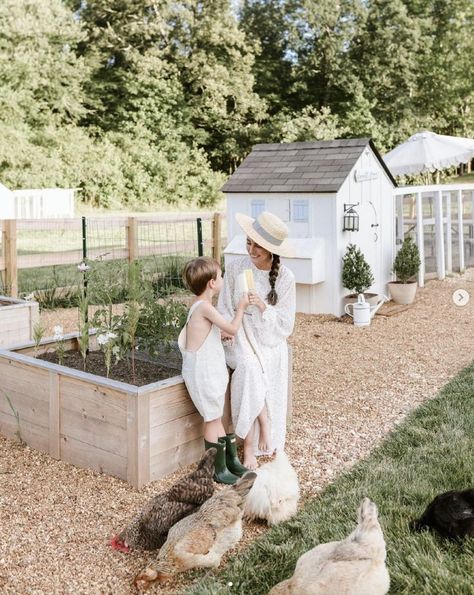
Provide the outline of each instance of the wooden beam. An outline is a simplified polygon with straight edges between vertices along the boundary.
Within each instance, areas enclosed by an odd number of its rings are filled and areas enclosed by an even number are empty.
[[[11,297],[18,297],[18,279],[17,256],[17,243],[16,220],[11,219],[9,220],[5,220],[4,229],[4,249],[6,274],[5,276],[6,286],[9,290]]]
[[[445,261],[444,238],[444,232],[442,196],[442,191],[438,190],[435,194],[435,232],[436,254],[436,261],[437,275],[440,280],[445,278]]]
[[[452,273],[452,267],[453,269],[452,261],[453,263],[452,254],[452,227],[451,204],[451,195],[449,191],[446,194],[446,271],[448,274]]]
[[[129,217],[127,227],[127,237],[128,259],[130,263],[138,259],[139,255],[138,236],[138,228],[137,219],[134,217]]]
[[[396,232],[396,245],[403,243],[404,237],[404,221],[403,206],[404,196],[402,195],[400,196],[396,196],[396,219],[397,223]]]
[[[60,375],[51,371],[49,373],[49,454],[54,458],[60,460],[61,456],[60,449]]]
[[[425,273],[425,262],[424,239],[423,209],[422,195],[419,191],[416,195],[416,216],[417,236],[417,240],[420,257],[421,262],[418,274],[418,284],[420,287],[424,287]]]
[[[141,395],[134,393],[127,396],[127,479],[137,490],[150,481],[150,398],[149,394]]]
[[[463,218],[463,200],[462,191],[460,188],[457,192],[457,210],[458,236],[459,258],[459,263],[460,273],[463,273],[465,270],[465,264],[464,241]]]
[[[222,254],[222,214],[219,212],[215,212],[214,215],[212,232],[213,234],[213,245],[212,250],[213,258],[220,263]]]

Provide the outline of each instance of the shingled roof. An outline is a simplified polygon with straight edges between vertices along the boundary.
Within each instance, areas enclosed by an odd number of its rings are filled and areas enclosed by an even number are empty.
[[[396,182],[369,137],[355,139],[339,139],[326,141],[303,142],[272,144],[259,144],[254,146],[251,152],[223,186],[221,190],[228,193],[237,192],[337,192],[341,186],[365,148],[369,145],[374,152],[395,187]]]

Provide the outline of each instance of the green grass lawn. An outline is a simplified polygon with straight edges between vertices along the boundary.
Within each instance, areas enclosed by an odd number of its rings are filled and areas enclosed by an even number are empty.
[[[302,511],[290,521],[274,528],[235,558],[218,574],[203,576],[187,593],[202,595],[234,593],[249,595],[266,594],[273,585],[292,575],[298,556],[320,543],[342,539],[352,531],[356,524],[356,510],[362,498],[368,496],[377,503],[388,552],[387,564],[391,578],[391,593],[439,595],[474,595],[474,538],[461,544],[444,541],[429,533],[413,534],[408,527],[409,521],[420,514],[436,494],[453,489],[462,489],[474,486],[474,362],[442,389],[437,397],[417,409],[365,460],[340,477],[317,498],[307,503]]]

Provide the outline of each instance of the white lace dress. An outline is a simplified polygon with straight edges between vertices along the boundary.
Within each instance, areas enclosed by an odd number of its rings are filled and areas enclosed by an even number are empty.
[[[242,326],[237,333],[233,346],[225,347],[226,361],[229,367],[234,370],[231,381],[231,408],[234,431],[240,438],[245,438],[266,402],[271,426],[272,448],[283,449],[285,444],[288,383],[288,354],[287,339],[293,331],[295,314],[295,283],[293,273],[281,264],[275,287],[278,297],[276,306],[267,305],[263,315],[257,307],[249,307],[244,315]],[[240,297],[238,275],[246,269],[252,269],[255,282],[255,290],[263,301],[267,304],[266,296],[270,290],[269,271],[263,271],[254,266],[247,255],[229,263],[226,267],[224,279],[224,286],[219,296],[218,309],[223,316],[230,321],[233,317]],[[258,449],[258,422],[255,434],[255,455],[263,454]]]

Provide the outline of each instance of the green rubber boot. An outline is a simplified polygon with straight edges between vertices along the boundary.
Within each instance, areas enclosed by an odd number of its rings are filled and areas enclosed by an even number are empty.
[[[235,433],[231,433],[219,438],[219,442],[225,442],[226,446],[226,464],[229,471],[235,475],[240,477],[249,470],[244,466],[243,466],[238,457],[237,453],[236,440]]]
[[[205,449],[216,448],[217,452],[214,464],[214,473],[213,478],[217,483],[221,483],[231,485],[235,484],[239,478],[228,470],[226,463],[226,443],[225,442],[212,443],[205,440]]]

